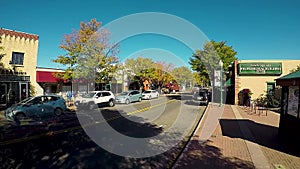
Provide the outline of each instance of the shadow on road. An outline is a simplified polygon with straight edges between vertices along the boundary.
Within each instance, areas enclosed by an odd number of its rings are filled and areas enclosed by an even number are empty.
[[[146,138],[155,136],[159,134],[163,131],[163,128],[157,126],[148,122],[145,123],[143,118],[138,117],[134,116],[130,116],[131,120],[122,116],[122,112],[115,110],[106,110],[102,112],[102,115],[111,127],[120,133],[130,137],[139,138]],[[113,118],[114,118],[116,119],[112,120],[109,120]],[[117,118],[114,117],[119,117]]]
[[[0,133],[6,133],[0,141],[0,168],[86,168],[117,168],[169,168],[180,151],[183,144],[183,142],[164,153],[152,157],[144,158],[136,158],[124,157],[113,154],[100,147],[91,140],[80,125],[75,113],[69,112],[59,119],[46,123],[30,123],[19,126],[12,124],[8,124],[4,127],[0,128]],[[139,123],[136,121],[145,121],[141,118],[136,116],[135,122],[129,120],[121,116],[117,119],[113,120],[108,120],[112,117],[119,116],[118,112],[110,110],[105,110],[102,114],[109,124],[116,130],[131,137],[138,138],[150,137],[156,135],[162,131],[162,128],[150,123]],[[171,135],[167,135],[168,139],[171,141],[178,136],[174,133]],[[96,112],[87,112],[91,114]]]

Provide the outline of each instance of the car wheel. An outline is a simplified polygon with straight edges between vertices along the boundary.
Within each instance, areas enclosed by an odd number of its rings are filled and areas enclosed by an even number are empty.
[[[57,107],[54,111],[54,114],[57,116],[61,116],[63,112],[62,109],[58,108]]]
[[[128,104],[130,103],[129,99],[126,99],[125,103]]]
[[[142,100],[141,96],[138,100],[140,103]]]
[[[25,114],[23,113],[19,113],[17,114],[16,114],[15,118],[20,121],[21,119],[22,121],[25,117]]]
[[[114,106],[114,101],[112,100],[110,100],[108,104],[111,108],[112,107]]]

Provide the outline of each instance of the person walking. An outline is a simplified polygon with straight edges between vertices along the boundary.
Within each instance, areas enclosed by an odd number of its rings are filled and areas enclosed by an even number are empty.
[[[67,100],[68,106],[70,106],[72,101],[72,93],[73,92],[69,91],[67,93]]]

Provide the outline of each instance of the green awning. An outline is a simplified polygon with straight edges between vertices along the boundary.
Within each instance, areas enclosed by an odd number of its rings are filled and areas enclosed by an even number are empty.
[[[297,71],[292,73],[291,73],[277,79],[275,80],[284,80],[293,79],[300,78],[300,70]]]

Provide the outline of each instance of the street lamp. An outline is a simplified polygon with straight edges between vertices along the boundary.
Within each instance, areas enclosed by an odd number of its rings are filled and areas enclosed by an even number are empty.
[[[222,60],[219,61],[220,71],[220,108],[222,106],[223,102],[223,90],[222,92],[223,88],[223,64]]]

